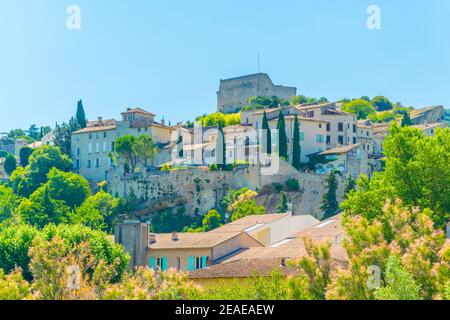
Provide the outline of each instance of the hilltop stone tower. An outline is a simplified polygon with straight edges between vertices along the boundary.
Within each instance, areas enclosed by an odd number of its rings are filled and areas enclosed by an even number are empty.
[[[220,87],[217,93],[217,107],[219,112],[228,113],[236,112],[242,109],[247,103],[249,98],[256,96],[271,97],[275,96],[284,99],[288,100],[297,94],[297,88],[278,85],[274,85],[268,74],[262,73],[255,74],[222,80],[220,80]]]

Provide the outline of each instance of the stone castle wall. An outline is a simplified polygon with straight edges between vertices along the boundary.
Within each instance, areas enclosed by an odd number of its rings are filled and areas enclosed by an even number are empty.
[[[243,187],[247,187],[253,190],[260,190],[265,186],[275,183],[284,183],[291,178],[298,179],[302,188],[302,192],[292,197],[294,214],[315,214],[317,217],[320,213],[318,209],[322,196],[325,191],[324,184],[325,176],[299,172],[283,161],[276,175],[261,175],[260,166],[243,166],[230,172],[210,171],[206,168],[193,168],[185,170],[129,176],[111,175],[108,183],[111,193],[124,197],[130,196],[133,192],[141,202],[145,204],[144,215],[151,214],[167,208],[173,208],[183,205],[189,214],[203,214],[220,204],[229,189],[239,189]],[[341,197],[342,189],[337,193]]]
[[[269,97],[276,96],[288,100],[296,95],[297,89],[293,87],[289,87],[274,85],[269,76],[263,73],[260,73],[252,75],[246,76],[224,80],[221,80],[220,84],[220,88],[217,94],[217,103],[218,111],[226,113],[234,112],[238,111],[247,104],[249,98],[256,96],[262,96]]]

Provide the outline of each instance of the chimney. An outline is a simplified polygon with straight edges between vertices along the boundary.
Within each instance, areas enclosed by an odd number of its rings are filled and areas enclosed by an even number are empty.
[[[100,115],[98,118],[98,122],[101,123],[102,122],[102,118]]]
[[[178,241],[179,240],[178,237],[178,233],[177,232],[173,232],[172,235],[172,241]]]
[[[164,116],[161,120],[161,125],[165,125],[165,121]]]

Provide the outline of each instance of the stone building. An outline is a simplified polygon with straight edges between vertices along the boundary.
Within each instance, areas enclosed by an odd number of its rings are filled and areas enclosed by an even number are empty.
[[[220,80],[220,87],[217,93],[217,105],[218,111],[225,113],[237,112],[248,103],[248,99],[255,96],[271,97],[275,96],[284,99],[289,100],[296,95],[297,89],[294,87],[289,87],[278,85],[274,85],[272,81],[268,75],[264,73],[259,73],[255,74],[249,75],[223,80]]]
[[[122,112],[122,118],[119,122],[114,119],[103,120],[100,116],[97,121],[88,121],[86,128],[77,131],[72,134],[71,141],[72,151],[71,153],[75,171],[90,181],[100,181],[108,179],[108,172],[112,165],[109,154],[114,150],[114,142],[120,137],[126,135],[150,135],[157,145],[164,146],[170,142],[172,129],[162,123],[157,123],[154,119],[156,115],[140,108],[129,108],[124,112]]]

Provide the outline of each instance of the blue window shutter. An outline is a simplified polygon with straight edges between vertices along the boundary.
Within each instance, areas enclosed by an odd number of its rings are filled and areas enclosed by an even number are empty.
[[[162,271],[166,271],[168,268],[168,261],[167,257],[162,257],[162,265],[161,267]]]
[[[191,271],[195,270],[195,258],[193,256],[189,256],[189,267],[188,265],[189,271]]]
[[[156,270],[155,269],[155,259],[152,255],[150,258],[150,269]]]
[[[202,268],[206,268],[207,266],[207,256],[203,256],[202,259]]]

